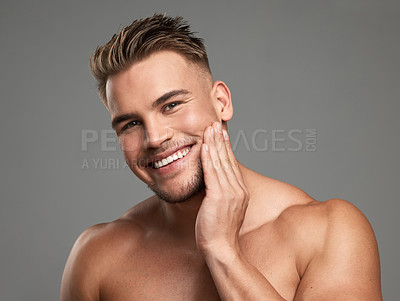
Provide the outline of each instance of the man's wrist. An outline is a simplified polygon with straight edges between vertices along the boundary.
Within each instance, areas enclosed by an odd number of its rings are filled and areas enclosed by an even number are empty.
[[[229,245],[225,244],[213,244],[201,249],[201,251],[206,261],[211,263],[212,262],[218,262],[224,264],[229,264],[235,261],[240,258],[240,248],[238,247],[233,247]]]

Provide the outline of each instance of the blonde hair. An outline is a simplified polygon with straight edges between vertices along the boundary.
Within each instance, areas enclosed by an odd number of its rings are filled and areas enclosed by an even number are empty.
[[[102,46],[97,47],[95,51],[91,56],[89,66],[94,77],[97,81],[97,85],[100,98],[107,107],[106,92],[106,84],[108,77],[127,69],[134,63],[144,59],[156,52],[164,50],[172,50],[182,55],[191,62],[195,63],[211,75],[208,59],[205,47],[202,39],[195,36],[194,32],[191,31],[190,26],[183,18],[179,16],[174,18],[160,14],[154,14],[152,17],[136,20],[130,25],[122,28],[119,33],[114,35],[109,42]]]

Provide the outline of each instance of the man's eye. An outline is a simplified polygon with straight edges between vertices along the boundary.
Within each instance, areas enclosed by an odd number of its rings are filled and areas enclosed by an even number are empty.
[[[128,123],[123,127],[122,131],[123,130],[127,130],[125,129],[131,128],[137,125],[139,125],[142,123],[139,121],[132,121]]]
[[[172,109],[180,104],[179,102],[174,102],[170,103],[166,105],[165,104],[164,111],[168,111],[172,110]]]

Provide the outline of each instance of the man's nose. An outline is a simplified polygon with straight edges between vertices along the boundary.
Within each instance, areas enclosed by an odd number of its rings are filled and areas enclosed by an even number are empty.
[[[172,138],[173,132],[169,127],[163,124],[156,122],[152,121],[152,122],[146,124],[145,129],[145,148],[156,148],[160,147],[162,143]]]

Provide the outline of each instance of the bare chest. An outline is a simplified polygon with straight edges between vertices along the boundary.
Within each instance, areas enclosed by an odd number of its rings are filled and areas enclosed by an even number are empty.
[[[201,254],[159,244],[151,247],[147,246],[141,250],[121,258],[116,258],[108,273],[106,278],[102,281],[100,290],[101,300],[125,301],[136,300],[211,300],[221,300],[208,267]],[[293,299],[297,287],[300,280],[296,268],[296,257],[285,244],[273,239],[264,242],[259,240],[259,235],[241,238],[241,247],[247,260],[259,270],[270,282],[281,295],[288,299]]]
[[[125,301],[142,300],[211,300],[220,300],[219,296],[209,271],[208,267],[200,255],[189,254],[178,250],[171,252],[171,249],[162,249],[157,248],[129,258],[124,263],[116,265],[110,272],[108,276],[101,284],[101,300]]]

